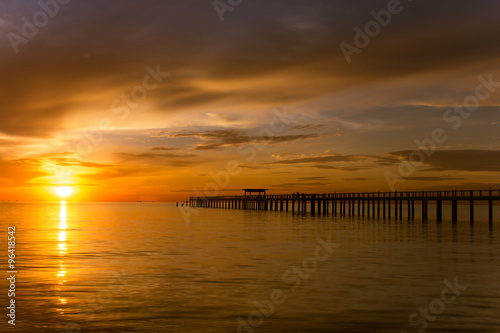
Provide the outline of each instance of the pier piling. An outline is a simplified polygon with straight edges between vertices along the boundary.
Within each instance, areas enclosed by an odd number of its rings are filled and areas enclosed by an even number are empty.
[[[470,223],[474,223],[475,217],[475,205],[481,202],[487,204],[488,216],[488,221],[492,226],[494,218],[494,203],[500,201],[500,189],[459,191],[393,192],[347,193],[334,193],[312,194],[301,193],[280,195],[267,195],[264,189],[245,189],[245,195],[237,196],[193,196],[185,203],[190,207],[251,210],[266,210],[304,214],[341,216],[375,218],[392,220],[392,209],[394,205],[394,217],[396,221],[403,219],[403,206],[406,205],[407,217],[408,221],[415,220],[415,203],[421,203],[422,215],[422,221],[428,221],[429,202],[436,203],[436,222],[442,222],[444,202],[451,203],[451,219],[454,224],[458,222],[459,218],[458,205],[462,203],[469,206],[469,217]]]

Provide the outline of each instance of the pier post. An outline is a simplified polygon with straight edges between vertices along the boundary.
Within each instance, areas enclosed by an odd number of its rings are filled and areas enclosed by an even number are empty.
[[[389,194],[388,203],[388,209],[387,207],[388,213],[388,219],[391,220],[391,194]]]
[[[398,201],[397,196],[398,198],[398,192],[396,191],[394,195],[394,199],[395,213],[395,219],[397,222],[398,218]]]
[[[489,223],[491,227],[493,223],[493,205],[492,194],[492,190],[490,187],[489,194],[490,198],[488,202],[489,208]]]
[[[436,219],[437,217],[437,222],[442,222],[442,200],[437,200],[437,206],[436,211],[437,209],[437,214]]]
[[[357,215],[360,216],[361,216],[361,199],[360,194],[357,194],[358,198],[357,203],[358,201],[357,211]]]
[[[488,203],[489,207],[489,224],[492,225],[493,223],[493,201],[491,198]]]
[[[380,219],[380,194],[379,197],[377,201],[377,218]]]
[[[456,197],[452,200],[452,221],[453,223],[457,223],[458,221],[458,203]]]
[[[351,204],[353,200],[351,198],[349,194],[348,203],[348,216],[351,216],[352,213],[351,208]]]
[[[402,220],[403,214],[402,215],[403,209],[403,193],[400,193],[399,206],[399,220]]]
[[[376,215],[376,211],[375,202],[376,202],[375,197],[375,193],[373,193],[372,208],[372,217],[374,220]]]
[[[474,223],[474,198],[473,200],[474,195],[473,191],[470,191],[470,222],[473,223]]]
[[[362,217],[365,217],[365,195],[364,192],[362,195],[361,202],[362,208],[361,206],[362,213]]]
[[[384,199],[382,200],[383,212],[383,218],[385,221],[386,217],[386,207],[385,192],[384,195]]]
[[[407,217],[409,222],[411,219],[411,204],[409,196],[409,193],[407,193]]]
[[[367,218],[370,218],[370,202],[371,204],[370,199],[370,194],[367,194]]]
[[[302,214],[305,214],[306,212],[307,200],[305,194],[302,194]]]
[[[424,199],[422,199],[422,219],[425,223],[427,220],[427,201]]]
[[[412,222],[415,218],[415,200],[414,198],[411,202],[412,207],[411,208]]]

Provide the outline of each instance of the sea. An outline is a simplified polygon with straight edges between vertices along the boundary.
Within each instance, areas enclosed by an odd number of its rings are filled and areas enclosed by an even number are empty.
[[[444,206],[445,216],[441,224],[432,219],[434,207],[430,208],[428,222],[423,222],[417,215],[414,221],[316,215],[285,212],[176,207],[175,203],[91,203],[65,202],[0,202],[0,291],[1,313],[0,332],[169,332],[210,333],[235,332],[366,333],[455,332],[500,333],[500,207],[495,207],[493,225],[488,224],[487,206],[476,206],[476,220],[472,225],[468,219],[468,207],[460,207],[458,223],[451,223],[449,206]]]

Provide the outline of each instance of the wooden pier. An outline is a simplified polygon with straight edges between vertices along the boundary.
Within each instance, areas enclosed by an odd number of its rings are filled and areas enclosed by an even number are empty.
[[[474,223],[474,209],[476,204],[482,203],[488,206],[488,215],[489,223],[493,224],[493,211],[494,201],[500,200],[500,189],[474,190],[437,191],[385,192],[308,194],[303,193],[276,195],[268,195],[264,189],[245,189],[245,195],[237,196],[190,197],[188,204],[191,207],[218,208],[252,210],[264,210],[281,211],[305,214],[319,214],[337,216],[354,216],[392,220],[415,219],[415,203],[421,203],[421,219],[427,222],[429,214],[429,205],[435,202],[436,210],[436,221],[441,222],[443,218],[443,206],[447,203],[451,203],[451,219],[455,224],[458,220],[458,207],[460,202],[469,206],[469,221]]]

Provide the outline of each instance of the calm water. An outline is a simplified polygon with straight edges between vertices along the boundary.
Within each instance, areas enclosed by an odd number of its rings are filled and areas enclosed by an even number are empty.
[[[500,332],[500,240],[497,222],[492,229],[485,220],[484,209],[478,209],[478,220],[472,227],[466,220],[454,226],[450,223],[376,221],[366,219],[300,216],[289,213],[206,209],[200,209],[186,222],[178,208],[171,204],[139,203],[43,203],[1,203],[0,207],[1,269],[2,332],[337,332],[416,332],[420,329],[430,332]],[[5,242],[8,226],[16,226],[16,261],[18,273],[16,283],[16,327],[7,324],[7,246]],[[453,293],[445,280],[458,285]],[[500,209],[494,212],[500,218]]]

